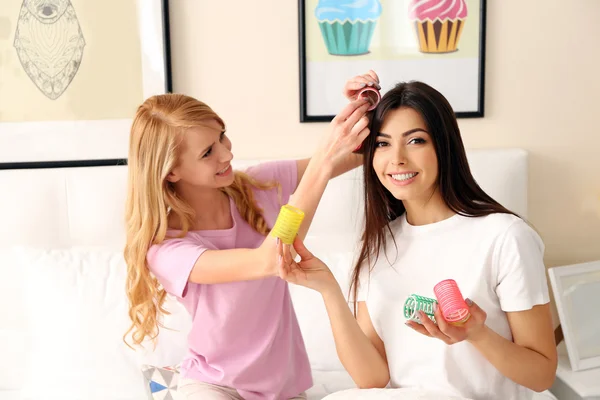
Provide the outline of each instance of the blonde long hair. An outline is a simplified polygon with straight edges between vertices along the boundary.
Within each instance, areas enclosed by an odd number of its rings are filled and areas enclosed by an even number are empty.
[[[215,120],[225,128],[223,120],[207,105],[191,97],[179,94],[166,94],[149,97],[138,109],[131,128],[128,161],[128,193],[126,205],[126,228],[127,238],[124,255],[127,266],[126,290],[129,301],[129,314],[132,324],[123,337],[127,345],[127,337],[131,332],[133,345],[141,345],[146,337],[155,340],[161,327],[160,314],[169,314],[164,308],[166,292],[149,270],[146,257],[151,245],[160,243],[167,239],[168,215],[172,212],[182,224],[183,237],[192,226],[195,215],[194,211],[175,191],[173,185],[165,179],[178,162],[182,136],[186,129],[204,125],[207,121]],[[254,199],[251,187],[263,190],[273,189],[279,185],[274,182],[260,183],[243,173],[235,171],[233,185],[222,189],[234,202],[240,214],[249,225],[262,235],[267,235],[270,229]]]

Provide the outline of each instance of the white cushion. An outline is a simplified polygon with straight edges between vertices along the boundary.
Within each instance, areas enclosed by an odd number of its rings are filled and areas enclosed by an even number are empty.
[[[14,332],[6,342],[8,358],[0,360],[5,384],[2,389],[18,389],[25,378],[24,395],[31,399],[74,398],[81,396],[92,399],[106,395],[103,388],[110,381],[111,390],[117,388],[124,398],[134,398],[143,392],[141,364],[162,366],[178,364],[185,353],[190,322],[187,312],[173,299],[168,298],[167,307],[173,314],[165,318],[165,325],[178,331],[161,330],[155,351],[150,347],[145,351],[131,351],[122,341],[122,337],[129,325],[127,314],[127,301],[124,290],[126,269],[122,253],[109,250],[80,248],[49,250],[20,247],[16,252],[3,251],[4,259],[0,259],[0,265],[11,266],[12,278],[4,281],[5,291],[24,303],[25,319],[22,314],[12,313],[12,324],[0,332]],[[347,376],[337,356],[333,337],[321,296],[315,291],[290,284],[290,290],[313,370],[338,371]],[[319,238],[309,238],[306,243],[315,249],[314,253],[328,264],[346,292],[349,272],[354,262],[354,252],[329,252],[317,246]],[[352,386],[348,376],[343,385],[331,383],[336,391]],[[30,341],[23,339],[27,331],[32,333]]]
[[[331,328],[322,297],[317,291],[300,286],[290,284],[290,292],[305,344],[312,369],[323,370],[345,370],[338,357]],[[309,237],[305,244],[309,250],[329,267],[340,284],[345,295],[348,290],[348,274],[353,265],[354,255],[352,251],[338,252],[325,252],[311,245],[312,242]]]
[[[125,294],[125,263],[120,252],[104,250],[67,249],[61,250],[45,250],[27,249],[20,252],[20,258],[24,264],[26,287],[24,292],[28,326],[31,331],[31,346],[28,356],[30,366],[26,374],[23,395],[25,399],[100,399],[113,398],[116,393],[123,399],[142,399],[146,394],[141,367],[145,362],[167,365],[183,357],[190,316],[175,303],[169,302],[167,307],[175,313],[164,320],[167,326],[178,328],[181,332],[161,331],[157,350],[152,353],[145,351],[133,351],[124,344],[122,337],[129,326],[127,300]]]
[[[31,248],[20,248],[15,252],[4,251],[0,265],[11,266],[12,278],[4,283],[7,290],[24,303],[24,315],[13,313],[11,329],[14,333],[5,346],[13,349],[7,362],[0,361],[0,365],[7,374],[6,385],[2,389],[19,388],[24,378],[24,397],[32,399],[52,399],[99,398],[118,388],[124,399],[134,399],[144,391],[141,369],[142,364],[165,366],[178,364],[185,354],[190,323],[189,315],[175,300],[168,298],[167,307],[173,314],[165,318],[165,324],[176,331],[162,329],[155,350],[148,346],[147,350],[134,352],[123,344],[122,337],[129,326],[127,299],[124,292],[126,268],[121,252],[102,249],[79,248],[50,250]],[[330,392],[354,386],[338,359],[330,326],[321,296],[316,291],[290,284],[290,290],[313,370],[326,372],[337,371],[346,379],[316,384]],[[319,246],[321,238],[309,237],[305,244],[329,266],[347,294],[348,274],[354,263],[354,253],[350,251],[327,251],[327,246]],[[32,332],[30,342],[24,341],[23,334]],[[352,246],[349,238],[339,245]]]
[[[20,390],[0,390],[0,400],[23,400],[22,396],[21,395]]]
[[[20,389],[23,383],[23,376],[27,367],[27,359],[23,356],[29,348],[29,340],[28,331],[24,309],[24,284],[23,269],[19,262],[16,250],[12,248],[0,248],[0,292],[1,296],[0,341],[0,391]]]
[[[344,370],[326,370],[312,369],[313,381],[313,387],[306,391],[307,397],[308,400],[320,400],[330,394],[343,390],[356,387],[349,374]]]

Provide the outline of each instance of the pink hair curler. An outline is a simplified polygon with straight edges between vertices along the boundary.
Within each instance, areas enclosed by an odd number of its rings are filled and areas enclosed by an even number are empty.
[[[369,111],[375,109],[377,105],[380,101],[381,100],[381,96],[380,91],[373,87],[366,87],[359,91],[359,92],[357,96],[359,98],[366,98],[371,104],[371,105],[368,110]]]
[[[453,279],[448,279],[440,282],[436,285],[433,290],[439,304],[443,316],[446,321],[454,325],[462,325],[469,319],[470,315],[469,309],[456,283]]]
[[[381,94],[376,88],[372,87],[365,87],[358,93],[357,98],[364,98],[368,100],[371,104],[367,111],[371,111],[376,108],[381,99]],[[362,143],[352,152],[359,153],[363,145]]]

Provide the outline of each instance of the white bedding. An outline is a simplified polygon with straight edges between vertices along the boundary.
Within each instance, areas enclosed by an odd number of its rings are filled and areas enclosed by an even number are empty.
[[[349,375],[344,371],[329,371],[313,370],[313,377],[314,385],[311,389],[307,391],[308,400],[458,400],[462,398],[454,397],[442,397],[438,394],[430,394],[408,389],[345,389],[355,385]],[[558,400],[548,391],[540,393],[534,393],[532,400]]]
[[[325,398],[327,395],[350,388],[355,386],[354,383],[347,372],[343,370],[339,371],[333,370],[317,370],[313,369],[313,387],[307,391],[308,400],[319,400]]]
[[[431,399],[440,400],[445,400],[439,396],[433,397],[428,397],[424,394],[406,390],[398,389],[373,389],[369,390],[345,389],[354,385],[348,374],[344,371],[313,371],[314,386],[307,391],[308,400],[411,400],[415,399],[422,400],[427,400]],[[25,400],[20,394],[18,390],[8,391],[0,390],[0,400]],[[542,393],[534,393],[533,400],[558,400],[550,392],[546,391]],[[448,396],[447,400],[456,399]]]
[[[332,394],[321,400],[324,400],[397,400],[472,400],[462,397],[446,396],[434,393],[411,389],[350,389]],[[555,400],[557,399],[548,392],[534,393],[533,400]]]
[[[429,398],[412,394],[412,398],[407,393],[403,393],[399,390],[378,389],[372,390],[364,390],[360,391],[355,389],[340,391],[334,394],[329,391],[332,386],[336,386],[335,382],[329,382],[329,384],[317,384],[307,392],[308,400],[368,400],[372,399],[381,400],[402,400],[415,399],[424,400]],[[19,391],[4,391],[0,390],[0,400],[25,400],[20,396]],[[558,400],[549,391],[541,393],[535,393],[533,400]],[[438,395],[434,400],[442,400]],[[326,371],[329,375],[333,372]]]

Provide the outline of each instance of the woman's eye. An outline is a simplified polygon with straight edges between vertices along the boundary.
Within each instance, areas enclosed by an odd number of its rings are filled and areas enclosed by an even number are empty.
[[[425,140],[421,138],[414,138],[409,141],[409,144],[421,144],[425,143]]]
[[[225,132],[222,132],[220,135],[220,136],[219,140],[222,141],[223,141],[223,140],[225,137]]]
[[[381,147],[385,147],[389,144],[386,142],[377,142],[376,145],[377,148]]]
[[[212,146],[202,157],[202,158],[206,158],[207,157],[211,154],[212,150]]]

